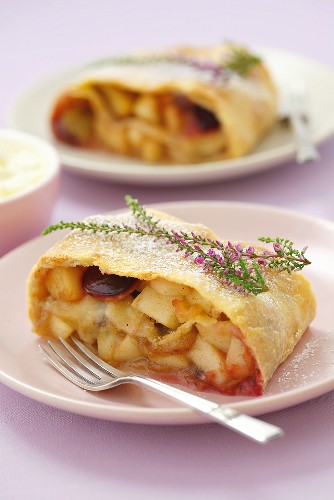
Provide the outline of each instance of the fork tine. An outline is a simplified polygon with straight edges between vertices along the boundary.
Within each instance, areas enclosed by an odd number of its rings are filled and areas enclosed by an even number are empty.
[[[100,380],[104,374],[101,370],[97,370],[94,365],[90,363],[89,359],[85,358],[82,356],[74,349],[72,347],[67,341],[59,337],[59,340],[63,346],[78,362],[82,366],[87,370],[93,375]]]
[[[72,371],[83,380],[91,384],[96,384],[99,380],[93,374],[88,371],[81,368],[77,363],[75,365],[75,358],[71,358],[66,355],[62,350],[57,347],[57,341],[48,340],[48,344],[52,350],[60,359],[63,363],[68,368]],[[89,374],[94,376],[95,380],[89,377]]]
[[[39,345],[40,349],[42,350],[44,354],[54,367],[60,372],[70,381],[76,385],[84,389],[87,387],[88,382],[86,381],[82,378],[76,375],[75,374],[72,370],[67,369],[64,364],[60,362],[54,357],[41,345]]]
[[[74,337],[70,337],[74,344],[89,358],[99,367],[105,371],[108,374],[115,378],[119,377],[124,375],[125,374],[116,369],[112,367],[94,354],[94,353],[78,340]]]

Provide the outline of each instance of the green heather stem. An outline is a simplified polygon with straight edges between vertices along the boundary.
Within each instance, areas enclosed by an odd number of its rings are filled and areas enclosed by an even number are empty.
[[[168,63],[184,65],[203,71],[211,71],[213,75],[217,77],[222,76],[226,76],[228,72],[238,73],[241,77],[246,77],[253,67],[261,63],[261,59],[248,51],[244,48],[229,42],[229,55],[226,60],[219,62],[213,62],[210,60],[200,60],[193,57],[185,56],[181,54],[158,54],[136,55],[110,58],[95,62],[90,66],[117,65],[141,65],[157,63]]]
[[[213,240],[194,233],[188,234],[183,231],[178,232],[173,230],[169,231],[159,225],[159,220],[148,214],[145,208],[128,194],[124,199],[138,222],[134,226],[126,224],[99,224],[87,222],[66,222],[62,221],[55,225],[49,226],[42,234],[48,234],[56,230],[65,229],[87,231],[95,233],[114,234],[126,233],[141,236],[150,236],[156,239],[163,239],[168,244],[176,246],[176,252],[183,252],[186,258],[191,258],[195,264],[200,265],[206,272],[216,275],[224,285],[232,287],[237,291],[244,294],[251,293],[257,295],[269,290],[261,271],[267,267],[281,272],[285,271],[289,273],[300,270],[305,266],[310,264],[309,260],[305,258],[306,247],[301,251],[293,249],[293,241],[279,237],[275,238],[265,237],[257,238],[261,241],[273,244],[273,251],[263,250],[262,252],[250,246],[243,248],[240,244],[234,245],[229,241],[226,245],[218,240]]]
[[[231,54],[225,64],[226,68],[239,74],[240,76],[245,77],[250,71],[253,67],[261,63],[261,59],[258,57],[250,53],[243,48],[238,47],[231,45]]]

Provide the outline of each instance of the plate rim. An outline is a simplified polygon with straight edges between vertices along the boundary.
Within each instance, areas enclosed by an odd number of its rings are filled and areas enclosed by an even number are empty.
[[[68,397],[48,391],[42,390],[8,374],[0,367],[0,381],[15,391],[41,403],[79,415],[108,420],[132,423],[159,424],[185,424],[208,423],[208,419],[188,408],[184,407],[161,408],[126,406],[121,404],[117,407],[110,408],[110,403],[101,403],[83,401],[76,399],[74,394]],[[260,415],[287,408],[315,398],[334,389],[334,376],[327,376],[317,382],[310,383],[305,386],[291,389],[286,392],[255,398],[251,398],[236,402],[230,401],[223,404],[252,415]],[[191,200],[187,201],[165,202],[144,205],[159,209],[180,208],[187,206],[189,209],[194,204],[201,207],[205,206],[247,210],[252,209],[263,212],[271,211],[288,217],[292,217],[318,225],[334,233],[334,225],[332,221],[298,211],[266,204],[232,201],[208,200]],[[14,249],[0,259],[0,266],[8,259],[15,259],[16,254],[19,255],[38,245],[44,237],[46,241],[56,239],[56,234],[45,237],[39,236]],[[31,341],[37,345],[39,338],[31,336]],[[119,212],[125,209],[111,211]]]

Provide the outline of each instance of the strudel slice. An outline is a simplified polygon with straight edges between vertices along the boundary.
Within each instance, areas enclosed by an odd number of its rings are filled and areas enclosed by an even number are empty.
[[[77,148],[86,148],[105,151],[134,158],[153,163],[184,164],[238,157],[247,154],[264,136],[276,122],[276,91],[271,77],[263,62],[244,48],[229,44],[206,48],[184,47],[171,49],[159,54],[143,54],[121,59],[112,59],[91,65],[79,74],[76,79],[55,98],[50,118],[52,132],[58,141]]]
[[[270,269],[264,271],[269,290],[258,295],[245,295],[226,285],[218,278],[162,240],[153,236],[122,233],[108,235],[103,233],[74,229],[43,255],[32,269],[28,283],[28,308],[34,331],[41,336],[66,337],[76,335],[113,366],[128,372],[136,372],[201,389],[215,388],[226,394],[260,395],[276,369],[292,351],[315,315],[315,299],[308,281],[300,272],[290,274]],[[204,226],[184,222],[159,212],[159,226],[165,230],[181,232],[216,239],[215,235]],[[136,226],[136,220],[131,214],[90,217],[89,223]]]

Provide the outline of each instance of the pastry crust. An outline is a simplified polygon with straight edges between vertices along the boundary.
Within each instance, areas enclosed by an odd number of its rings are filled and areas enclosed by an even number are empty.
[[[139,55],[128,63],[104,62],[90,66],[78,76],[76,80],[56,98],[51,115],[52,130],[57,139],[75,147],[86,147],[137,158],[154,163],[192,163],[238,157],[247,154],[264,136],[276,121],[277,109],[276,91],[269,72],[262,61],[255,65],[244,76],[229,70],[218,71],[231,56],[232,46],[226,44],[207,48],[184,47],[171,49],[159,55]]]
[[[130,308],[136,307],[145,284],[151,289],[159,278],[163,283],[180,284],[188,290],[183,296],[170,297],[177,314],[178,324],[159,334],[145,340],[148,360],[153,353],[155,362],[148,365],[149,374],[163,372],[159,364],[159,354],[166,354],[160,346],[169,342],[168,335],[178,336],[172,332],[179,331],[178,339],[183,337],[188,348],[178,347],[170,350],[170,355],[187,357],[188,363],[185,380],[192,373],[193,382],[204,387],[214,386],[224,393],[261,394],[276,369],[293,350],[315,315],[316,303],[309,281],[300,273],[288,274],[267,269],[264,275],[270,290],[256,296],[249,294],[245,296],[222,284],[217,277],[204,271],[202,267],[185,258],[182,252],[176,253],[174,247],[152,237],[125,234],[105,235],[74,230],[57,243],[40,258],[32,270],[28,282],[28,308],[34,331],[39,335],[48,336],[53,334],[50,328],[50,314],[58,311],[55,303],[64,301],[50,297],[47,281],[51,269],[75,268],[83,270],[92,266],[98,267],[103,274],[133,277],[140,280],[141,285],[138,289],[139,296],[124,299]],[[162,213],[150,211],[160,219],[160,224],[167,229],[199,234],[209,238],[217,239],[210,229],[198,224],[190,224]],[[203,368],[198,352],[209,338],[208,344],[221,352],[221,368],[214,367],[212,371]],[[244,376],[239,367],[232,375],[229,367],[230,339],[240,339],[243,349],[241,365],[246,365]],[[133,215],[127,214],[89,218],[96,223],[121,224],[136,224]],[[108,321],[103,323],[106,314],[111,321],[117,307],[89,297],[88,306],[93,300],[114,313],[102,312],[98,320],[108,331]],[[215,341],[210,334],[217,324],[224,323],[230,330],[230,336],[227,340],[224,333],[218,333]],[[83,301],[79,293],[79,299],[67,301],[66,310]],[[81,338],[89,344],[96,345],[96,335],[89,338],[83,333]],[[184,326],[191,321],[191,314],[198,315],[188,329]],[[137,338],[142,334],[132,330],[130,337]],[[185,303],[188,307],[186,317],[182,320]],[[130,362],[124,365],[130,369],[137,365]],[[229,345],[225,348],[219,349],[226,339]],[[193,346],[199,337],[202,344]],[[170,370],[172,374],[178,371],[175,367]],[[138,357],[145,357],[142,350]],[[199,307],[190,309],[196,303]],[[110,358],[111,365],[116,361]]]

